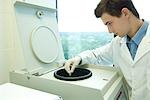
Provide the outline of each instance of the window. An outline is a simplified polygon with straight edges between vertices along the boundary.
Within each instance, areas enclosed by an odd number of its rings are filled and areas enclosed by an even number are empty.
[[[100,0],[59,0],[57,1],[58,5],[58,21],[59,31],[61,35],[63,48],[64,52],[65,58],[68,59],[78,54],[83,51],[96,48],[97,47],[99,47],[109,42],[110,42],[113,37],[113,34],[107,33],[107,27],[104,25],[103,24],[100,19],[97,19],[94,14],[94,10],[99,1]]]

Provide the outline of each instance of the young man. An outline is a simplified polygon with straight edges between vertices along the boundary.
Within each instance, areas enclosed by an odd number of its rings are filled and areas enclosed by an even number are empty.
[[[95,14],[97,18],[101,18],[103,22],[108,28],[109,32],[114,34],[117,35],[110,43],[100,48],[98,48],[94,50],[89,50],[81,53],[77,56],[73,58],[66,61],[64,66],[65,66],[66,71],[70,74],[74,71],[75,67],[80,64],[112,64],[116,67],[120,69],[123,74],[128,85],[128,89],[129,95],[130,100],[150,100],[150,27],[148,22],[144,20],[140,19],[139,15],[133,4],[131,0],[101,0],[99,4],[97,6],[95,10]]]

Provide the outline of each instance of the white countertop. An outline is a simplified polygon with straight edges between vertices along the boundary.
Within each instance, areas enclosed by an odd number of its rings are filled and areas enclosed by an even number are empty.
[[[18,85],[11,83],[7,83],[0,85],[0,100],[63,100],[61,99],[60,98],[60,97],[56,95],[48,93],[33,89]]]

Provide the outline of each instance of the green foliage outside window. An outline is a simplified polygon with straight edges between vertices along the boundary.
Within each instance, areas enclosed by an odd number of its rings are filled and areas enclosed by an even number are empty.
[[[62,43],[64,52],[65,59],[68,59],[78,54],[83,51],[88,50],[90,50],[104,45],[110,42],[113,37],[113,35],[108,34],[110,33],[102,32],[61,32]]]

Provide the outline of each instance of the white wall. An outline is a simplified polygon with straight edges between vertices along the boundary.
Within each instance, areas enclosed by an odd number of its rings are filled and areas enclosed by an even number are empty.
[[[96,7],[96,6],[100,0],[58,0],[58,4],[59,24],[59,30],[62,32],[107,32],[107,30],[106,26],[104,26],[101,20],[96,18],[94,14],[94,10]],[[150,21],[150,14],[148,13],[150,8],[149,4],[147,0],[132,0],[139,13],[141,17],[141,18],[146,19]]]
[[[136,7],[138,12],[139,12],[140,16],[140,18],[144,19],[148,21],[150,21],[150,14],[149,13],[150,5],[148,1],[149,0],[133,0],[133,2],[135,6]]]
[[[11,56],[13,48],[13,44],[12,40],[13,40],[11,31],[10,30],[11,26],[10,26],[11,24],[10,23],[11,19],[10,21],[11,17],[10,8],[10,4],[9,0],[0,0],[0,84],[4,83],[9,81],[9,68],[12,62]]]
[[[101,20],[96,18],[94,14],[94,8],[95,10],[97,3],[98,5],[99,0],[58,0],[58,10],[59,26],[59,31],[64,32],[92,32],[107,31],[107,29],[101,22],[100,24]]]

